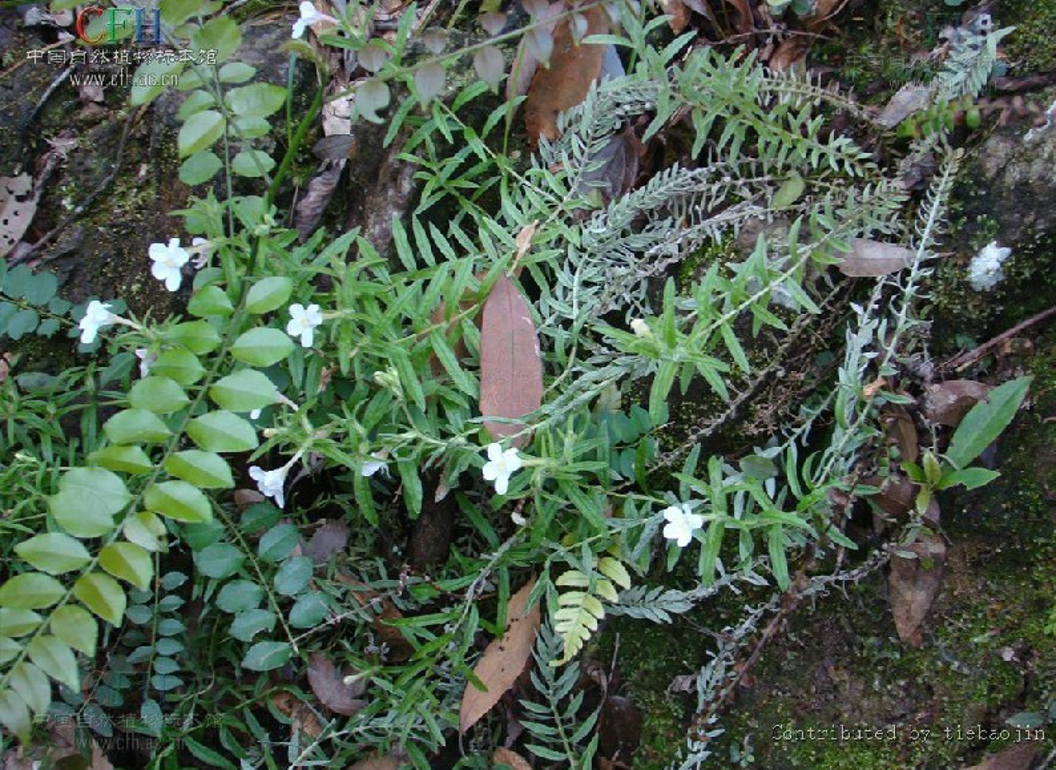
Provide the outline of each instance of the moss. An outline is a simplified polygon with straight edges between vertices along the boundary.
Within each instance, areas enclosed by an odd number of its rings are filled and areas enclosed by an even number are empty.
[[[1013,0],[1000,3],[997,12],[1001,25],[1015,24],[1016,29],[1009,37],[1004,46],[1006,55],[1014,68],[1021,73],[1050,71],[1056,68],[1056,39],[1051,32],[1056,26],[1056,2],[1052,0]]]

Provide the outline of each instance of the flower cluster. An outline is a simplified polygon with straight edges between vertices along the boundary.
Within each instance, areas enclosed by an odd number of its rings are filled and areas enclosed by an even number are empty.
[[[988,291],[1005,278],[1001,265],[1011,254],[1011,248],[1000,247],[996,241],[992,241],[979,252],[970,262],[968,280],[973,289],[977,291]]]

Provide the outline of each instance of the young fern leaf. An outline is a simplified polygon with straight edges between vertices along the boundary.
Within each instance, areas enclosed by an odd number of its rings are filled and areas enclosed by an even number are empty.
[[[563,656],[550,664],[558,666],[564,665],[577,655],[585,643],[597,629],[598,623],[606,614],[599,597],[613,604],[619,600],[616,584],[625,589],[630,587],[631,581],[625,567],[614,557],[602,557],[596,566],[604,577],[597,574],[588,575],[576,569],[569,570],[558,577],[554,584],[558,586],[582,589],[567,591],[560,594],[558,600],[559,607],[554,614],[554,626],[563,643]]]

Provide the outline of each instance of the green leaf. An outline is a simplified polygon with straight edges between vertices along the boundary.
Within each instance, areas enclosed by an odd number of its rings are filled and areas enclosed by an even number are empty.
[[[184,123],[178,134],[177,141],[179,157],[183,158],[208,149],[223,135],[226,123],[222,114],[214,110],[204,110],[193,115]]]
[[[16,545],[14,549],[19,556],[37,569],[53,575],[67,572],[78,569],[88,563],[91,559],[89,552],[81,542],[64,533],[47,533],[37,535]]]
[[[246,297],[246,310],[251,313],[259,315],[276,309],[286,303],[292,293],[293,286],[292,282],[288,277],[280,276],[272,276],[260,280],[251,286]]]
[[[266,561],[278,562],[286,558],[298,544],[299,534],[296,527],[291,524],[279,524],[271,529],[262,536],[259,543],[259,556]]]
[[[154,571],[152,558],[149,552],[140,546],[130,542],[117,542],[106,545],[99,554],[99,563],[107,572],[116,577],[124,580],[142,590],[147,590],[150,586]]]
[[[32,726],[29,709],[22,698],[14,690],[8,689],[0,690],[0,723],[19,739],[24,744],[28,743]]]
[[[285,561],[276,574],[274,580],[274,586],[277,593],[287,596],[293,596],[301,592],[308,584],[311,579],[313,571],[313,565],[310,558],[303,556],[298,556]]]
[[[35,572],[27,572],[11,578],[0,587],[0,606],[16,609],[38,609],[48,607],[54,604],[66,594],[65,588],[55,578]]]
[[[215,97],[207,91],[203,90],[195,90],[186,96],[180,106],[177,112],[177,120],[184,121],[195,113],[213,106],[215,103]]]
[[[1031,384],[1032,378],[1028,376],[1007,382],[996,388],[989,393],[986,401],[979,401],[963,419],[952,437],[946,456],[956,468],[964,468],[984,451],[1012,421]]]
[[[51,684],[47,676],[38,666],[24,660],[12,668],[9,674],[9,684],[21,697],[33,713],[40,714],[46,711],[51,701]]]
[[[192,17],[200,13],[203,5],[202,0],[167,0],[163,3],[159,3],[162,18],[165,23],[174,26],[178,26]]]
[[[5,636],[14,637],[22,636],[35,630],[43,620],[41,615],[28,609],[0,608],[0,628]]]
[[[150,366],[151,374],[158,376],[166,376],[185,386],[193,385],[204,375],[205,371],[197,357],[190,351],[182,347],[176,347],[161,352],[156,361]]]
[[[131,498],[121,478],[112,472],[103,469],[87,468],[74,468],[64,474],[59,481],[59,490],[66,492],[71,492],[81,497],[82,504],[87,508],[100,509],[111,516],[123,510]]]
[[[251,369],[243,369],[221,379],[209,388],[209,396],[223,409],[236,412],[247,412],[269,406],[280,400],[280,393],[272,381],[261,372]]]
[[[231,576],[237,572],[245,558],[243,552],[233,545],[226,543],[215,543],[208,546],[197,554],[195,559],[198,570],[207,577],[218,579],[223,579]]]
[[[197,450],[186,450],[170,455],[165,461],[165,469],[172,475],[189,482],[201,489],[229,489],[235,487],[230,467],[222,457],[215,453]]]
[[[156,484],[148,488],[144,496],[145,507],[172,519],[187,522],[204,522],[212,520],[212,511],[208,498],[196,487],[184,481],[177,480]]]
[[[968,490],[976,489],[989,483],[1000,476],[1000,472],[979,467],[970,467],[965,469],[947,472],[941,478],[936,486],[938,490],[943,490],[962,483]]]
[[[776,209],[781,209],[786,208],[796,202],[802,195],[805,190],[805,180],[797,173],[793,173],[781,186],[775,194],[772,200],[772,207]]]
[[[184,63],[176,61],[167,61],[157,58],[146,61],[138,66],[131,79],[130,105],[134,107],[150,103],[168,87],[165,83],[172,82],[171,76],[177,76],[184,70]]]
[[[149,551],[161,551],[166,549],[166,529],[164,523],[154,514],[150,512],[142,512],[126,517],[123,527],[124,536],[128,541],[136,544]]]
[[[30,659],[51,678],[64,684],[76,693],[80,690],[80,675],[75,657],[70,647],[56,637],[49,635],[43,635],[32,639],[27,647],[27,651]]]
[[[235,614],[257,608],[264,597],[264,588],[250,580],[234,580],[225,584],[217,596],[215,603],[218,608],[228,613]]]
[[[247,81],[253,77],[256,72],[256,68],[242,62],[229,62],[222,66],[218,73],[219,81],[225,83],[239,83]]]
[[[180,167],[178,176],[181,182],[190,186],[200,185],[212,179],[223,166],[222,160],[213,151],[205,150],[194,154],[184,160]]]
[[[195,354],[203,354],[211,352],[221,344],[221,338],[215,327],[208,322],[199,320],[177,324],[166,332],[163,337],[164,341],[181,345]]]
[[[249,139],[258,138],[270,134],[271,130],[271,125],[266,119],[257,117],[247,116],[236,116],[230,121],[229,125],[240,139]]]
[[[270,632],[275,625],[276,617],[271,611],[260,609],[250,609],[237,615],[231,625],[230,630],[230,636],[249,643],[255,635],[264,631]]]
[[[39,323],[39,317],[36,311],[29,309],[21,309],[12,317],[8,323],[6,331],[7,335],[13,340],[18,340],[26,334],[34,331],[37,327]]]
[[[153,469],[153,465],[148,456],[140,446],[108,446],[93,452],[87,457],[90,463],[101,466],[110,470],[131,473],[146,473]]]
[[[377,111],[387,107],[391,99],[389,87],[385,82],[377,78],[372,78],[361,84],[355,93],[355,106],[360,115],[367,121],[380,124],[384,122],[382,118],[377,115]]]
[[[784,545],[784,531],[780,525],[774,525],[768,529],[768,547],[771,563],[771,569],[781,590],[786,590],[790,584],[790,580],[786,555]]]
[[[205,24],[191,35],[192,51],[197,54],[206,51],[216,51],[216,59],[218,63],[224,62],[241,46],[242,34],[238,24],[231,17],[221,16],[212,19]]]
[[[115,626],[119,626],[124,615],[127,602],[126,594],[118,582],[108,575],[101,572],[92,572],[79,578],[74,585],[73,590],[74,595],[89,609],[99,617]]]
[[[140,443],[157,443],[165,440],[173,434],[156,414],[146,409],[126,409],[112,416],[103,426],[104,433],[112,443],[122,445]]]
[[[209,285],[198,290],[191,298],[188,304],[188,312],[198,317],[215,316],[226,317],[234,313],[234,308],[228,296],[219,286]]]
[[[255,671],[265,671],[277,668],[285,664],[292,655],[292,647],[286,642],[263,641],[253,644],[247,652],[241,664],[243,668]]]
[[[130,389],[128,395],[130,405],[135,409],[147,410],[161,414],[166,414],[177,411],[189,404],[190,400],[178,383],[168,377],[156,376],[149,376],[136,382]]]
[[[22,293],[22,297],[34,305],[45,305],[55,294],[58,287],[58,279],[54,273],[43,271],[31,275]]]
[[[232,170],[235,174],[248,178],[262,178],[275,167],[275,162],[272,157],[262,150],[247,149],[239,152],[232,161]]]
[[[112,531],[114,527],[113,515],[97,507],[86,505],[85,498],[76,491],[70,490],[63,490],[48,499],[49,510],[56,521],[66,532],[78,538],[101,537]]]
[[[225,97],[225,102],[231,111],[236,115],[263,118],[273,114],[281,108],[286,100],[286,89],[267,83],[255,83],[250,85],[229,90]]]
[[[0,663],[6,663],[20,655],[23,648],[20,643],[4,636],[0,636]]]
[[[230,352],[234,358],[245,363],[261,368],[270,366],[286,358],[294,350],[294,344],[288,335],[276,329],[268,328],[256,328],[248,331],[237,338],[230,348]]]
[[[289,623],[292,627],[300,629],[313,628],[321,624],[330,615],[330,609],[322,592],[315,591],[299,597],[289,612]]]
[[[57,609],[51,614],[49,627],[52,634],[70,646],[82,652],[89,657],[94,656],[96,651],[98,631],[97,623],[90,613],[80,606],[68,604]]]
[[[228,411],[215,411],[194,419],[188,424],[187,433],[198,446],[205,450],[215,452],[242,452],[254,450],[259,444],[256,432],[251,424],[243,418]]]

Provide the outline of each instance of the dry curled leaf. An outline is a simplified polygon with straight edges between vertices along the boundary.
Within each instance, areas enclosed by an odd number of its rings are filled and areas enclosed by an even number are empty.
[[[919,456],[918,434],[912,418],[906,409],[901,404],[888,404],[884,410],[888,423],[887,436],[898,447],[901,459],[910,462],[916,462]]]
[[[376,636],[376,643],[387,647],[386,661],[396,663],[406,661],[413,652],[413,648],[397,627],[389,625],[386,621],[403,618],[402,614],[392,601],[372,590],[365,584],[346,574],[339,571],[335,576],[338,581],[349,585],[352,589],[350,594],[361,606],[368,609],[374,614],[373,625]]]
[[[570,18],[558,23],[553,36],[553,48],[548,67],[536,69],[525,104],[525,123],[530,140],[534,146],[542,136],[552,141],[558,137],[557,120],[558,114],[582,102],[590,88],[601,72],[606,46],[574,42]],[[584,36],[608,33],[610,18],[602,6],[594,6],[583,13],[587,26]]]
[[[913,264],[916,255],[914,251],[898,245],[863,239],[852,239],[850,253],[839,257],[841,261],[837,266],[840,271],[850,277],[880,277],[900,270]]]
[[[889,587],[891,608],[899,638],[909,646],[918,647],[924,642],[920,627],[932,605],[942,583],[946,559],[946,545],[941,535],[931,534],[922,537],[920,541],[898,549],[908,555],[893,554],[890,562]]]
[[[498,422],[486,418],[496,417],[517,420],[536,410],[542,404],[543,388],[542,362],[537,334],[528,305],[512,281],[503,274],[494,285],[484,305],[481,332],[481,348],[480,407],[488,431],[496,438],[518,434],[523,426],[515,422]],[[529,438],[526,433],[514,439],[514,446],[524,446]]]
[[[598,722],[599,746],[602,755],[608,759],[630,767],[632,757],[639,746],[642,720],[640,712],[629,698],[611,694],[604,700]]]
[[[680,0],[660,0],[660,7],[663,13],[669,16],[668,24],[673,33],[677,35],[681,33],[688,24],[691,16],[689,8]]]
[[[1026,740],[1028,741],[1018,741],[1007,746],[997,753],[987,754],[983,761],[964,770],[1030,770],[1040,747],[1038,742]]]
[[[314,739],[322,733],[322,727],[311,708],[291,692],[283,690],[271,695],[271,703],[281,713],[291,719],[290,729],[293,736],[302,733]]]
[[[496,768],[506,766],[515,770],[532,770],[531,764],[520,755],[509,749],[500,747],[496,749],[492,757],[492,765]]]
[[[349,770],[398,770],[402,765],[401,761],[396,757],[390,754],[385,755],[376,755],[357,762],[350,766]]]
[[[27,174],[22,174],[16,177],[0,177],[0,258],[6,256],[22,237],[28,228],[36,213],[39,191],[35,190],[33,179]]]
[[[335,713],[347,716],[354,714],[366,706],[367,702],[359,698],[363,693],[365,688],[363,680],[356,680],[350,683],[345,683],[345,673],[336,667],[326,655],[317,651],[310,656],[307,677],[312,691],[323,705]]]
[[[506,691],[510,689],[523,671],[530,658],[540,621],[540,608],[538,602],[525,614],[528,597],[536,581],[534,577],[510,598],[507,607],[507,625],[503,638],[494,640],[489,644],[480,660],[474,668],[474,675],[487,687],[483,692],[471,683],[467,683],[460,709],[460,732],[464,733],[495,705]]]
[[[324,160],[318,172],[309,182],[306,194],[296,203],[295,227],[303,243],[318,227],[336,189],[347,161],[346,157],[339,160]]]

